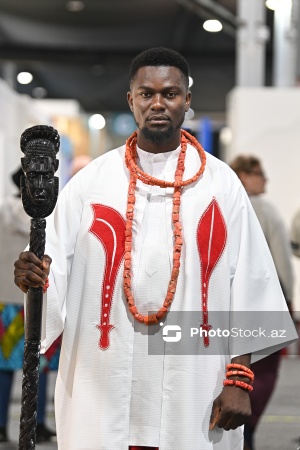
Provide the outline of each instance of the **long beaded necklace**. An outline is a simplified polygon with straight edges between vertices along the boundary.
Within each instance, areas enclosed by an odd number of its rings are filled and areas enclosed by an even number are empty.
[[[179,219],[181,196],[181,189],[197,180],[201,176],[204,171],[206,162],[206,155],[202,147],[196,139],[184,130],[181,130],[181,151],[179,156],[175,173],[175,181],[171,182],[160,180],[147,174],[140,169],[136,163],[137,155],[136,147],[137,139],[137,134],[135,131],[126,141],[125,161],[130,173],[130,179],[128,191],[127,209],[126,214],[124,272],[124,289],[127,299],[129,310],[136,320],[147,325],[158,323],[167,313],[173,301],[176,289],[180,266],[181,249],[183,244],[182,231],[182,226]],[[170,187],[174,188],[172,215],[174,244],[173,253],[173,266],[166,296],[162,307],[154,314],[144,316],[140,314],[135,304],[131,289],[132,229],[134,210],[137,178],[145,184],[159,186],[163,188]],[[188,143],[194,146],[197,150],[201,160],[201,167],[192,178],[182,181],[185,167],[184,163]]]

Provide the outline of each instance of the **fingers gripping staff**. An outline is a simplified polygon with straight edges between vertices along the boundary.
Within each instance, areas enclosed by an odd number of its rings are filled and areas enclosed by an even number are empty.
[[[56,155],[59,149],[60,138],[56,130],[49,126],[43,125],[38,125],[25,130],[22,135],[20,144],[24,157],[20,159],[24,175],[21,179],[21,193],[24,210],[32,218],[30,233],[30,252],[27,257],[23,252],[24,264],[32,263],[32,271],[31,280],[27,279],[19,283],[21,288],[26,291],[25,285],[29,285],[26,300],[25,337],[22,394],[22,401],[20,425],[19,450],[35,449],[35,435],[37,410],[39,364],[40,348],[43,289],[34,279],[45,278],[43,271],[49,269],[49,258],[44,261],[46,217],[50,215],[55,206],[58,194],[58,178],[54,176],[58,166]]]

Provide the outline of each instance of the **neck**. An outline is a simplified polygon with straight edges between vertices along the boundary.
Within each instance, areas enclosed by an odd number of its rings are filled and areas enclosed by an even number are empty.
[[[139,148],[147,152],[156,154],[168,152],[176,149],[180,145],[181,139],[181,130],[179,129],[175,132],[171,138],[158,143],[153,142],[145,138],[145,137],[139,128],[137,131],[137,144]]]

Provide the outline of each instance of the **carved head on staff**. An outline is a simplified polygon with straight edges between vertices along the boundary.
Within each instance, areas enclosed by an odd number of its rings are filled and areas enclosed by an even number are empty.
[[[20,159],[25,176],[21,178],[21,193],[24,208],[27,214],[33,218],[44,218],[51,214],[54,208],[58,194],[58,178],[54,176],[58,166],[59,162],[56,158],[60,143],[60,139],[56,130],[50,126],[42,125],[38,125],[27,129],[22,133],[20,144],[24,157]]]

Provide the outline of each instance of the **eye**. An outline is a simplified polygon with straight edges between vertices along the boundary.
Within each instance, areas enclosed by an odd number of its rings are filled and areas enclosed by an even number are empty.
[[[177,93],[175,92],[169,92],[168,94],[167,92],[167,97],[173,99],[171,98],[175,98],[177,95]]]
[[[144,98],[150,98],[151,96],[152,95],[148,92],[141,92],[141,96]]]

